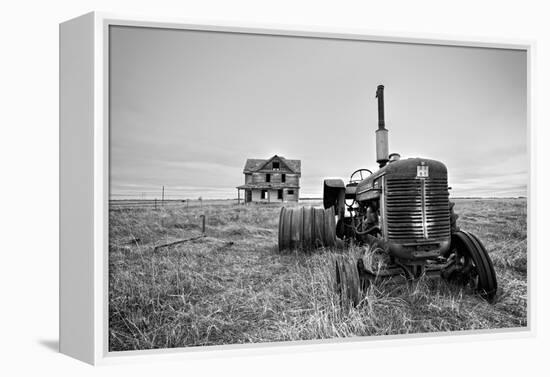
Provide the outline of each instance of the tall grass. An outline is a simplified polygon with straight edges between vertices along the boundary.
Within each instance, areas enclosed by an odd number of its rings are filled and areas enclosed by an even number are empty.
[[[348,337],[526,326],[526,252],[525,201],[457,201],[456,211],[462,214],[460,224],[465,229],[475,232],[485,243],[495,263],[500,287],[496,305],[488,304],[479,297],[456,286],[424,278],[411,282],[380,280],[367,289],[359,306],[355,308],[342,308],[334,291],[334,250],[320,250],[308,255],[297,253],[280,254],[277,249],[277,229],[279,206],[206,206],[202,208],[136,209],[112,210],[110,215],[109,296],[109,330],[111,351],[124,350]],[[206,238],[154,251],[154,247],[167,241],[191,237],[200,234],[200,216],[203,212],[207,217]],[[364,251],[357,246],[343,252],[352,259]]]

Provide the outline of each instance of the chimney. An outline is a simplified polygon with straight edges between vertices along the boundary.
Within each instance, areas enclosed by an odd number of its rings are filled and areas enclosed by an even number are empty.
[[[387,163],[389,159],[388,132],[389,131],[385,128],[384,109],[384,85],[378,85],[376,93],[376,97],[378,98],[378,128],[376,131],[376,154],[378,163],[380,168],[384,167]]]

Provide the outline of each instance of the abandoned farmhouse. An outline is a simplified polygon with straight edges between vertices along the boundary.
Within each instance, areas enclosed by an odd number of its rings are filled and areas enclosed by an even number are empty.
[[[247,159],[243,171],[245,178],[244,184],[237,187],[239,202],[241,198],[241,189],[244,193],[244,203],[257,202],[279,202],[298,201],[299,197],[299,182],[301,174],[301,161],[285,159],[284,157],[276,155],[268,159]]]

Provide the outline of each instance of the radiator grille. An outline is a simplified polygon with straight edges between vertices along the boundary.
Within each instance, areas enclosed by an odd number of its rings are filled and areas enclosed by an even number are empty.
[[[386,221],[389,240],[397,242],[413,242],[427,240],[442,240],[450,237],[450,221],[447,178],[428,178],[424,179],[408,178],[394,178],[386,180]]]

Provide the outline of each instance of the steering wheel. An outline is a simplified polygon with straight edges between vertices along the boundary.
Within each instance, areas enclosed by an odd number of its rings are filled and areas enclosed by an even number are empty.
[[[350,184],[354,184],[358,183],[369,176],[373,174],[369,169],[358,169],[351,174],[350,179]]]

